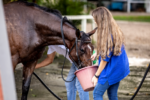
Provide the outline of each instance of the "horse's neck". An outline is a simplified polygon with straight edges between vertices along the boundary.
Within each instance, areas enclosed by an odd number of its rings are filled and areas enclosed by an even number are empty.
[[[61,19],[55,15],[50,13],[44,13],[46,14],[42,14],[41,13],[42,17],[37,17],[35,20],[35,24],[38,34],[45,38],[44,43],[45,41],[46,45],[62,45],[64,44],[62,39],[61,30]],[[63,29],[65,40],[66,45],[68,48],[73,44],[71,43],[74,39],[75,41],[76,36],[75,32],[76,32],[74,28],[70,27],[72,26],[66,23],[63,24]]]

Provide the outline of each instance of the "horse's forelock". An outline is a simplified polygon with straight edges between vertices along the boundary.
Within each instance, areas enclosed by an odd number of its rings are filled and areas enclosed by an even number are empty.
[[[90,41],[91,40],[89,35],[82,31],[81,41],[84,41],[82,42],[86,41]]]
[[[80,45],[80,50],[81,48],[81,46],[85,43],[90,43],[91,41],[90,36],[84,32],[82,30],[81,32],[82,33],[81,40],[80,44],[81,43]]]

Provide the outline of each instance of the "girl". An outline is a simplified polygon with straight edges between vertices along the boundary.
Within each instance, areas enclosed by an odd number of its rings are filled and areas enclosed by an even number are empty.
[[[123,33],[122,32],[113,18],[112,14],[110,12],[107,8],[103,7],[97,7],[92,13],[92,15],[97,25],[97,54],[92,55],[91,58],[93,61],[97,55],[98,58],[99,60],[98,66],[99,64],[99,67],[92,79],[93,85],[94,83],[95,88],[93,92],[93,96],[94,100],[103,100],[103,95],[106,90],[109,98],[109,100],[118,100],[117,93],[118,88],[119,86],[119,82],[124,78],[130,73],[129,64],[126,52],[125,50]]]

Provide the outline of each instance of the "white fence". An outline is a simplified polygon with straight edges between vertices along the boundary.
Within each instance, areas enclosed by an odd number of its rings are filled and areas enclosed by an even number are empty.
[[[94,20],[92,16],[90,15],[79,15],[71,16],[67,15],[66,17],[71,20],[81,20],[81,31],[87,32],[87,19],[91,19],[92,20],[92,24],[91,29],[89,26],[88,29],[89,27],[88,32],[94,29],[95,27],[96,29],[96,25]],[[94,36],[93,34],[91,38],[94,40],[92,41],[97,41],[97,34],[94,34]]]
[[[67,16],[68,19],[73,20],[81,20],[81,30],[85,32],[86,32],[87,24],[87,19],[91,19],[92,21],[92,29],[94,29],[96,27],[92,16],[90,15],[77,15],[75,16]]]

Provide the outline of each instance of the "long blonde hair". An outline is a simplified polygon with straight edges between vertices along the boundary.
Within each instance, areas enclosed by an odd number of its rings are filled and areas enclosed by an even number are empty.
[[[117,56],[118,55],[121,53],[121,48],[124,43],[123,33],[122,32],[117,24],[114,19],[112,15],[108,9],[104,7],[99,7],[95,9],[94,9],[92,13],[92,15],[98,27],[97,32],[97,57],[101,56],[102,59],[105,59],[107,55],[108,58],[110,53],[110,52],[114,52],[112,53]]]

